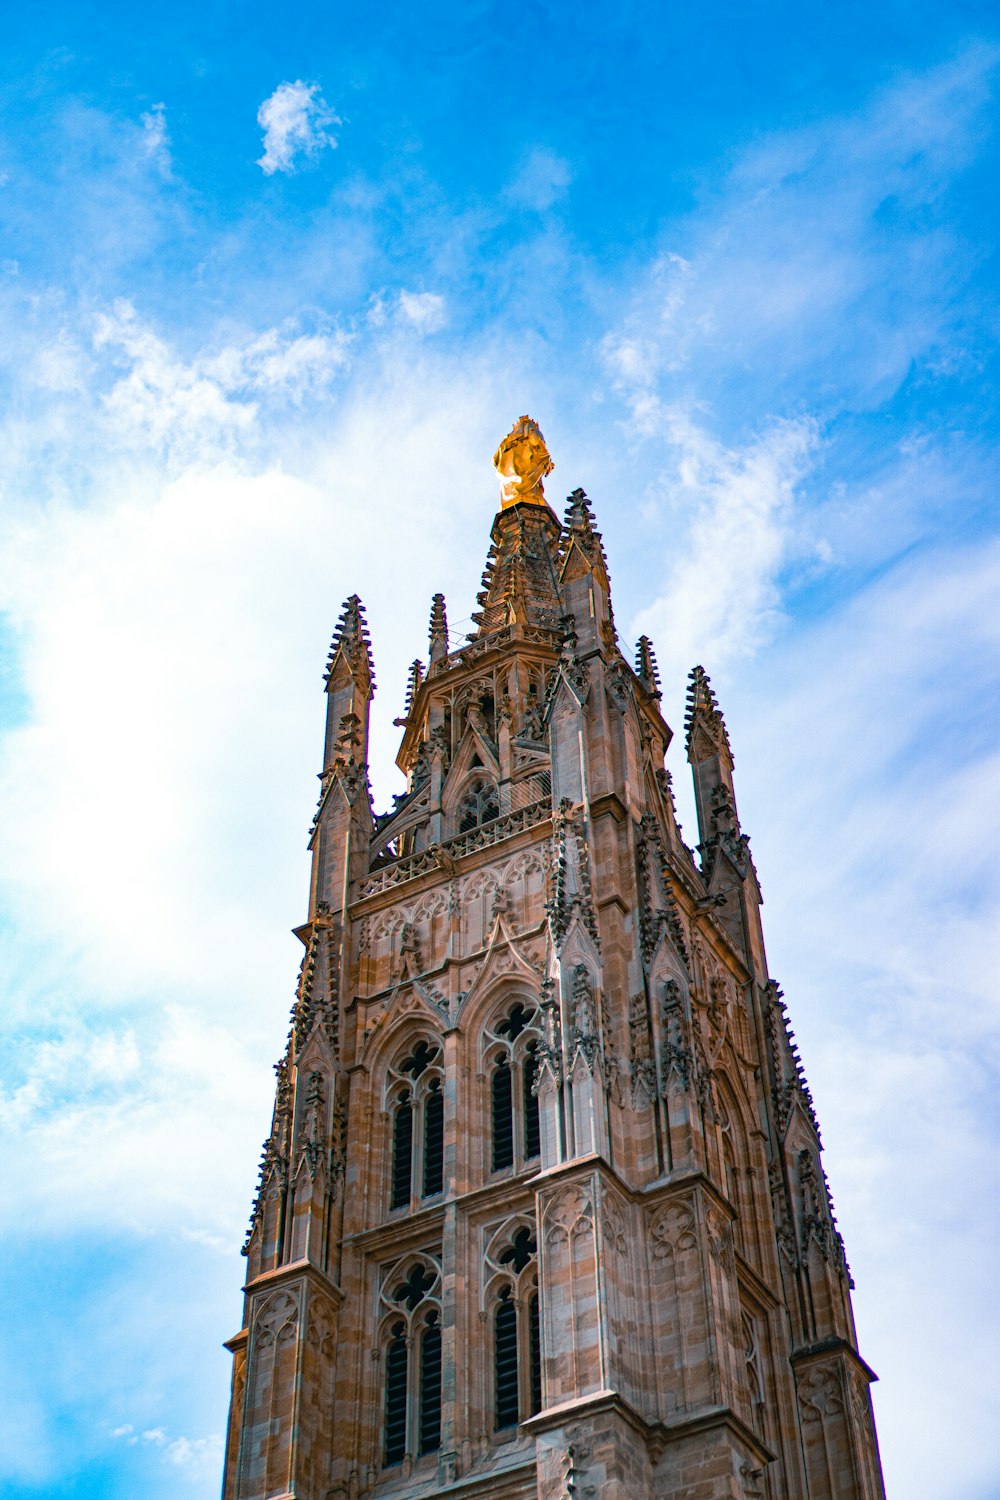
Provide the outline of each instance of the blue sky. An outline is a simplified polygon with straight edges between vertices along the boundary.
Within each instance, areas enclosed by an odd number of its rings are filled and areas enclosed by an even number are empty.
[[[492,449],[523,410],[539,420],[556,462],[549,497],[586,487],[605,533],[621,633],[655,637],[668,721],[681,730],[686,670],[703,660],[731,723],[740,807],[762,878],[771,971],[783,985],[824,1129],[826,1161],[854,1272],[861,1350],[882,1376],[875,1399],[889,1493],[915,1500],[1000,1497],[995,1411],[997,953],[997,228],[999,25],[994,4],[646,5],[301,6],[285,16],[256,5],[77,5],[10,12],[0,93],[0,891],[4,1262],[16,1294],[4,1322],[0,1488],[9,1496],[201,1498],[217,1494],[229,1372],[221,1343],[239,1324],[242,1237],[295,975],[322,721],[321,666],[342,599],[357,588],[368,606],[376,660],[376,801],[388,803],[407,663],[423,650],[430,593],[445,589],[453,624],[471,612],[496,497]],[[679,744],[670,758],[690,838],[694,824]]]

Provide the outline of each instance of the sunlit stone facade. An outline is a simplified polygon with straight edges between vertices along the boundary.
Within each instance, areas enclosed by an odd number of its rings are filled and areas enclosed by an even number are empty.
[[[820,1160],[819,1131],[780,993],[765,964],[757,875],[737,813],[729,736],[705,672],[695,667],[687,688],[686,741],[699,819],[697,851],[683,844],[664,758],[671,737],[650,642],[625,659],[613,622],[607,562],[587,497],[575,490],[560,524],[542,494],[551,463],[538,427],[523,417],[495,455],[502,492],[472,634],[451,640],[441,595],[433,600],[427,665],[413,663],[398,761],[408,783],[389,815],[373,815],[366,767],[373,664],[360,601],[348,599],[335,634],[327,672],[328,720],[302,967],[248,1239],[244,1327],[228,1344],[235,1357],[223,1500],[344,1500],[362,1495],[714,1500],[878,1500],[883,1494],[866,1367],[856,1351],[848,1270]]]

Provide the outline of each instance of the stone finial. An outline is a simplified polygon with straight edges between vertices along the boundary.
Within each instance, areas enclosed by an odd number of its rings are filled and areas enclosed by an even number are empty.
[[[448,627],[444,593],[437,593],[433,595],[429,626],[429,659],[432,664],[448,655]]]
[[[424,669],[423,664],[419,659],[415,659],[412,663],[410,668],[405,700],[404,717],[408,717],[424,677]]]
[[[692,669],[689,678],[685,721],[688,757],[692,761],[704,759],[709,748],[716,753],[725,752],[731,766],[733,758],[726,725],[707,674],[702,666],[698,665]]]
[[[542,481],[552,472],[554,465],[539,427],[529,415],[521,416],[494,453],[493,462],[501,479],[501,510],[520,503],[545,504]]]
[[[635,672],[643,686],[657,697],[661,697],[662,693],[658,668],[652,644],[648,636],[642,635],[637,642],[635,660]]]
[[[369,634],[362,603],[358,595],[353,593],[345,602],[335,630],[327,661],[326,682],[329,687],[339,661],[345,661],[352,675],[370,696],[375,690],[374,669]]]

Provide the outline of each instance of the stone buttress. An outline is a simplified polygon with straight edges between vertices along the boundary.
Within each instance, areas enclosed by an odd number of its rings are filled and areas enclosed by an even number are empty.
[[[229,1343],[234,1359],[223,1500],[354,1500],[358,1496],[642,1500],[883,1500],[868,1384],[874,1377],[856,1350],[849,1273],[821,1163],[819,1129],[780,990],[766,970],[757,876],[736,807],[730,738],[706,673],[696,666],[687,689],[686,750],[694,779],[699,840],[695,853],[683,843],[665,759],[671,741],[652,644],[643,636],[629,661],[615,631],[607,559],[587,495],[575,490],[560,523],[543,496],[551,461],[536,423],[522,417],[495,455],[502,495],[471,633],[453,640],[442,595],[433,598],[426,660],[411,665],[398,762],[407,784],[387,814],[373,814],[366,764],[374,672],[363,608],[355,595],[344,605],[327,665],[327,729],[301,969],[247,1243],[244,1327]]]

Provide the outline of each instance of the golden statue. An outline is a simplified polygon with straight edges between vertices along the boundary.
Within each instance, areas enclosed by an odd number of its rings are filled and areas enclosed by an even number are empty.
[[[501,478],[501,510],[519,503],[545,504],[542,481],[555,468],[538,425],[525,414],[515,424],[494,455],[493,462]]]

